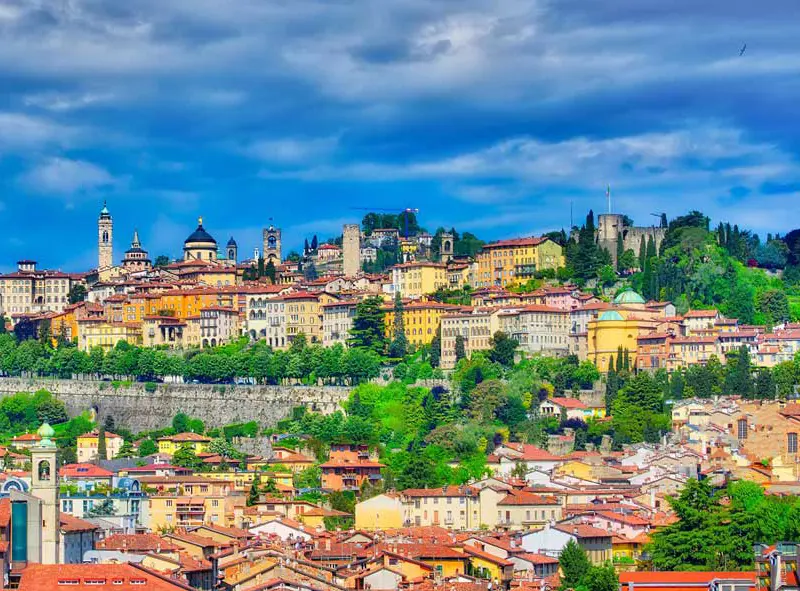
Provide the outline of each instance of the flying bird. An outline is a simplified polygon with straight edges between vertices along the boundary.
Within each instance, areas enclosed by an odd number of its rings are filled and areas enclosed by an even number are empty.
[[[739,52],[739,56],[741,57],[745,53],[747,46],[747,45],[748,44],[744,43]]]

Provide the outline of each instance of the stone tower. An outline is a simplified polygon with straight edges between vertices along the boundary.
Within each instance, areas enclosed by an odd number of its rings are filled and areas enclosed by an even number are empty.
[[[443,232],[441,236],[441,244],[440,249],[441,263],[447,263],[453,257],[454,249],[454,237],[452,233],[447,232]]]
[[[105,269],[113,266],[113,221],[109,211],[105,202],[99,217],[98,224],[98,269]]]
[[[360,267],[360,226],[357,224],[345,224],[343,230],[343,274],[347,277],[354,277],[359,273]]]
[[[60,532],[59,491],[57,452],[56,444],[51,439],[55,434],[53,429],[45,421],[37,432],[41,439],[37,445],[31,448],[31,494],[41,500],[41,526],[42,532],[41,536],[42,548],[41,563],[46,564],[57,564],[59,560]]]
[[[281,245],[281,230],[270,224],[269,228],[263,229],[263,235],[262,256],[266,264],[271,260],[274,265],[278,265],[282,262]]]
[[[238,246],[236,242],[232,236],[226,246],[226,259],[231,262],[236,263],[238,256]]]

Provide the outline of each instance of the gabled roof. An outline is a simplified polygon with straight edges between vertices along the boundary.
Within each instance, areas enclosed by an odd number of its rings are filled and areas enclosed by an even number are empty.
[[[70,478],[108,478],[113,477],[114,473],[93,464],[85,463],[79,463],[77,464],[67,464],[60,468],[59,473],[60,476]]]

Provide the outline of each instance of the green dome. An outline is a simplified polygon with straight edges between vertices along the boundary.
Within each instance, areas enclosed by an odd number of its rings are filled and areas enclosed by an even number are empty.
[[[53,428],[45,421],[40,427],[37,432],[38,435],[43,438],[50,438],[54,436],[55,432]]]
[[[55,434],[54,429],[45,421],[40,427],[37,432],[41,439],[38,445],[41,447],[55,447],[55,443],[51,439]]]
[[[616,295],[614,299],[614,303],[619,305],[632,304],[645,304],[645,301],[643,297],[634,291],[629,289],[622,292]]]
[[[598,321],[620,321],[625,320],[619,312],[613,310],[609,310],[604,312],[599,316]]]

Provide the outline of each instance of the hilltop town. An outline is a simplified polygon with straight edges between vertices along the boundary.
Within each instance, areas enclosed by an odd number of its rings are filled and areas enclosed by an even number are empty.
[[[623,214],[589,212],[581,226],[536,236],[512,236],[489,243],[455,228],[426,231],[411,209],[392,214],[370,213],[323,242],[313,235],[300,249],[286,253],[280,228],[269,224],[250,258],[241,257],[235,237],[220,243],[202,218],[183,243],[181,257],[151,256],[136,231],[121,258],[114,253],[114,219],[105,204],[97,219],[97,267],[86,272],[43,269],[33,260],[18,261],[17,270],[0,276],[0,458],[0,561],[4,587],[26,590],[71,588],[184,589],[247,591],[569,589],[604,591],[643,588],[748,590],[796,588],[800,529],[800,403],[799,232],[765,238],[695,212],[642,227]],[[151,403],[146,422],[124,409],[132,397]],[[270,396],[286,411],[275,420],[258,419]],[[216,408],[197,404],[213,394]]]

